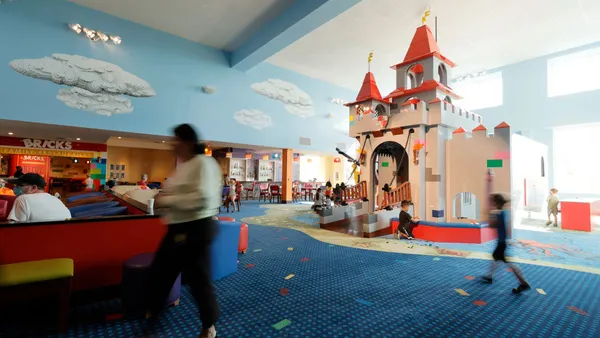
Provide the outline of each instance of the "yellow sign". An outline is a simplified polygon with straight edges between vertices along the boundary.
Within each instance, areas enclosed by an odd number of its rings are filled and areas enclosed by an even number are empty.
[[[49,156],[65,157],[80,158],[94,158],[94,152],[84,151],[61,150],[43,149],[27,148],[7,147],[0,147],[0,154],[15,155],[26,155]]]

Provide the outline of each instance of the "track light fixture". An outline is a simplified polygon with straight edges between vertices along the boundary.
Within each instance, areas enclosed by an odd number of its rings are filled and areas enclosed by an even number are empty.
[[[77,34],[79,34],[83,32],[86,37],[90,40],[95,42],[96,41],[101,41],[106,42],[110,40],[115,44],[119,45],[122,41],[119,36],[107,34],[100,31],[95,30],[85,27],[84,27],[77,23],[73,23],[68,25],[70,30],[71,30]]]

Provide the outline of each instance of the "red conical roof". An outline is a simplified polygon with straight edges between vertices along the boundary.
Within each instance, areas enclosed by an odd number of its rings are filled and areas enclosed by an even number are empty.
[[[370,100],[377,100],[382,101],[382,97],[379,90],[374,77],[373,73],[368,72],[365,76],[362,86],[356,99],[356,102],[360,102]]]
[[[454,131],[453,130],[453,134],[465,133],[466,131],[461,127],[460,127]]]
[[[475,131],[487,131],[487,128],[483,125],[481,124],[474,129],[472,130]]]
[[[429,26],[423,25],[418,27],[413,38],[403,61],[403,62],[391,67],[394,69],[399,67],[428,57],[435,56],[442,60],[450,66],[455,67],[454,63],[442,55],[434,36]]]
[[[506,122],[501,122],[500,124],[495,127],[495,129],[507,128],[511,128],[510,127]]]

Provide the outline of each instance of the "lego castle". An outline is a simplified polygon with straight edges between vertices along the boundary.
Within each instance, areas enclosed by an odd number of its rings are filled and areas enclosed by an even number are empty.
[[[489,169],[493,171],[493,190],[511,195],[510,166],[511,132],[508,124],[502,123],[489,130],[484,126],[481,115],[459,108],[454,102],[462,98],[450,88],[449,81],[455,64],[442,54],[428,25],[418,27],[403,61],[391,67],[396,71],[396,90],[385,97],[381,95],[373,74],[367,73],[355,102],[349,103],[349,134],[358,140],[364,155],[360,171],[360,182],[366,182],[369,214],[385,212],[385,208],[396,207],[402,199],[411,199],[414,204],[414,214],[424,220],[436,222],[479,222],[487,218],[487,187],[485,179]],[[381,191],[386,183],[390,187],[389,193]]]

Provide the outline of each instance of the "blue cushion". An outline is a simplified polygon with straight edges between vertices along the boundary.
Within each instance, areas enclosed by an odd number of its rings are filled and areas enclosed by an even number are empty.
[[[486,223],[475,224],[467,223],[463,223],[455,222],[457,223],[445,222],[440,222],[424,221],[422,220],[418,222],[419,225],[423,225],[435,227],[454,228],[484,228],[490,226]],[[390,225],[392,221],[394,221],[399,222],[399,218],[391,218],[390,221]]]
[[[86,193],[70,197],[67,198],[67,202],[70,203],[86,198],[101,196],[105,195],[104,194],[103,192],[89,192],[91,193]]]
[[[75,218],[96,217],[107,216],[111,216],[125,214],[127,213],[127,207],[125,206],[121,206],[119,207],[95,209],[94,209],[77,213],[72,216]]]
[[[78,213],[86,211],[95,209],[110,208],[114,207],[119,206],[119,202],[113,201],[108,202],[94,203],[79,206],[73,207],[68,210],[70,210],[72,215]]]
[[[212,259],[211,263],[212,275],[213,280],[218,280],[236,272],[238,264],[237,262],[238,256],[238,245],[240,234],[241,223],[237,222],[216,221],[218,224],[219,232],[214,241],[211,249],[212,251]]]

